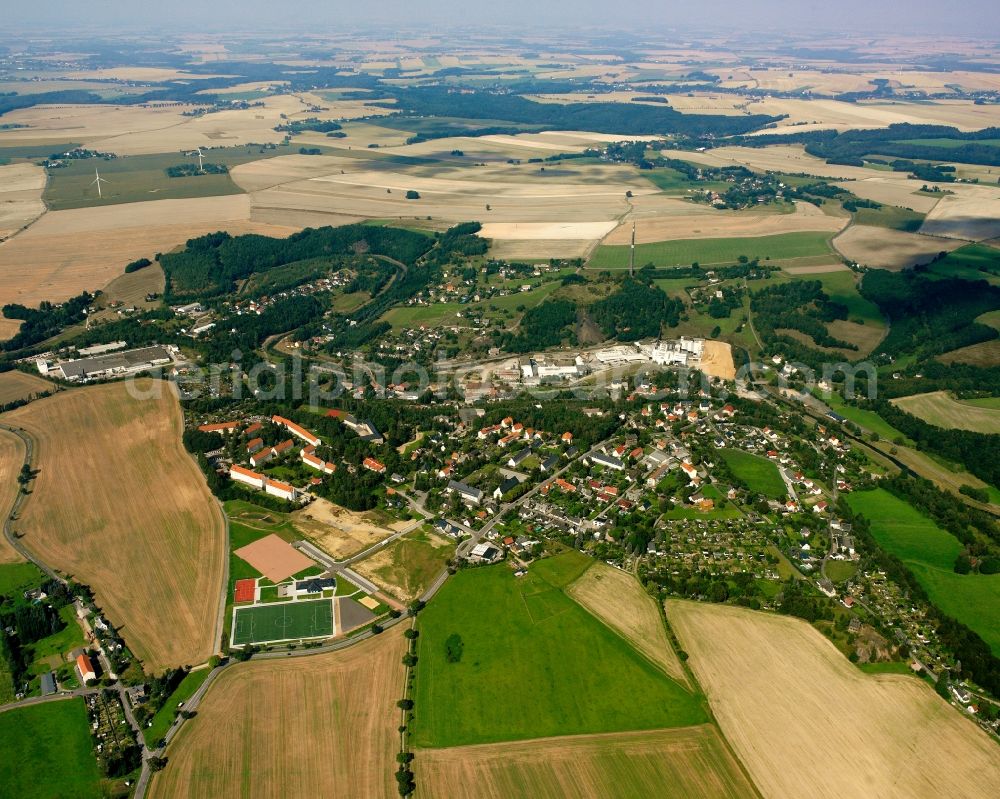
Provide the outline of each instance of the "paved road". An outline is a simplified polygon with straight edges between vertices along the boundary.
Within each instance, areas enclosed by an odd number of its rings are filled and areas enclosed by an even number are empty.
[[[99,689],[91,688],[80,688],[70,691],[64,691],[46,696],[31,697],[6,704],[0,705],[0,713],[31,706],[96,694]]]

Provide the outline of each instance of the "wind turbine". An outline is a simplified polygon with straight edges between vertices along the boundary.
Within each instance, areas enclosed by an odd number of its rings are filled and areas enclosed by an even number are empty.
[[[199,146],[194,154],[198,155],[197,156],[199,161],[199,172],[204,174],[203,163],[203,154]]]
[[[101,184],[109,182],[99,176],[98,168],[95,168],[95,179],[90,185],[92,186],[96,184],[98,192],[99,199],[102,199],[102,195]]]

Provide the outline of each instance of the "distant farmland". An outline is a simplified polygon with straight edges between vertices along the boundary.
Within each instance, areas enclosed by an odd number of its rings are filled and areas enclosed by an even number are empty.
[[[894,405],[930,424],[943,428],[968,430],[982,433],[995,434],[1000,433],[1000,409],[973,405],[955,399],[944,390],[890,400]]]
[[[828,241],[831,233],[815,232],[795,232],[768,236],[712,239],[684,239],[637,245],[635,259],[637,268],[649,263],[659,266],[689,265],[695,262],[704,265],[736,262],[741,254],[751,259],[758,258],[762,261],[782,262],[786,260],[833,256]],[[626,269],[629,264],[629,246],[605,245],[598,247],[587,266],[593,269]]]
[[[398,796],[395,778],[400,713],[395,704],[402,692],[403,670],[400,660],[407,647],[401,624],[381,635],[343,651],[306,657],[246,663],[229,668],[209,689],[199,707],[197,717],[186,724],[167,751],[168,767],[154,777],[149,795],[155,799],[181,797],[317,797],[348,796],[385,799]]]
[[[934,693],[928,684],[904,675],[866,675],[843,656],[822,634],[802,620],[716,604],[668,601],[667,614],[725,735],[764,797],[841,799],[861,796],[900,797],[932,796],[993,797],[1000,777],[1000,765],[995,742]],[[801,760],[805,752],[822,753],[805,764]]]
[[[242,193],[242,189],[227,174],[202,174],[186,177],[168,177],[165,171],[168,167],[198,162],[198,156],[178,152],[150,155],[135,155],[108,161],[101,159],[80,159],[66,161],[67,166],[49,171],[49,180],[42,197],[50,211],[162,199],[182,199]],[[230,167],[287,153],[289,148],[262,151],[258,146],[203,150],[205,164],[220,164]],[[104,180],[100,198],[94,183],[96,170]]]
[[[17,525],[26,546],[51,565],[91,587],[110,620],[122,629],[124,638],[149,671],[204,661],[219,646],[215,631],[224,556],[223,519],[196,464],[181,446],[182,419],[179,406],[168,385],[162,382],[160,398],[134,399],[123,382],[64,391],[4,415],[5,422],[25,428],[35,440],[35,465],[39,472]],[[151,388],[153,380],[136,383],[142,390]]]
[[[667,797],[678,799],[735,799],[759,796],[713,725],[702,725],[678,729],[561,737],[512,743],[420,750],[415,761],[421,795],[433,797],[476,797],[480,799],[537,799],[541,797],[572,797],[580,799]]]

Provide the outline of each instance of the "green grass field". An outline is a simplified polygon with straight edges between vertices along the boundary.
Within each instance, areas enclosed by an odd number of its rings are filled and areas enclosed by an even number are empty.
[[[208,667],[200,670],[189,672],[183,679],[176,689],[152,718],[151,726],[144,728],[143,733],[147,745],[153,746],[166,735],[175,717],[178,703],[187,701],[204,682],[212,671]]]
[[[985,280],[996,285],[1000,285],[1000,249],[983,244],[969,244],[953,251],[941,260],[930,265],[927,272],[930,276],[958,278],[972,281]]]
[[[776,466],[765,458],[747,452],[726,448],[718,451],[735,476],[747,484],[750,490],[774,499],[783,499],[787,494],[786,486]]]
[[[853,577],[857,571],[857,562],[847,560],[841,561],[835,560],[831,560],[826,563],[826,574],[833,583],[840,583]]]
[[[995,653],[1000,653],[1000,575],[957,574],[953,571],[954,561],[963,548],[957,539],[907,503],[882,489],[850,494],[848,501],[853,511],[862,514],[869,520],[872,534],[879,545],[903,561],[913,572],[933,603],[943,611],[977,632]]]
[[[33,587],[41,583],[44,578],[43,574],[33,563],[13,563],[0,565],[0,595],[13,595]]]
[[[636,245],[636,259],[637,268],[651,262],[656,266],[673,266],[690,264],[694,262],[704,265],[736,262],[739,256],[773,261],[828,255],[832,253],[828,242],[829,234],[820,232],[797,232],[769,236],[713,239],[686,239]],[[623,245],[604,245],[597,248],[587,265],[590,269],[628,269],[630,247]]]
[[[236,645],[332,636],[334,631],[333,606],[331,598],[283,603],[271,605],[235,608],[232,643]]]
[[[690,695],[562,591],[591,563],[584,555],[572,552],[534,563],[525,577],[516,578],[505,564],[457,572],[421,614],[413,730],[413,744],[419,747],[439,747],[580,733],[664,728],[702,723],[707,718],[699,699]],[[459,662],[448,662],[445,641],[452,635],[461,636],[462,652]]]
[[[0,713],[0,760],[0,793],[5,796],[44,799],[95,799],[102,796],[100,772],[92,751],[87,715],[83,698],[72,698]]]
[[[884,205],[879,208],[859,208],[855,213],[855,220],[857,224],[880,227],[908,232],[918,232],[926,215],[906,208],[889,205]]]
[[[876,433],[884,440],[891,441],[902,439],[904,443],[912,443],[902,432],[893,427],[875,412],[858,408],[845,402],[838,393],[834,391],[828,396],[824,393],[816,393],[817,397],[829,406],[833,411],[868,431]]]
[[[50,170],[48,183],[43,193],[43,199],[51,210],[58,210],[150,200],[192,198],[243,193],[228,174],[208,174],[175,178],[168,177],[165,172],[166,167],[197,162],[197,157],[179,153],[130,156],[108,161],[101,159],[84,159],[69,161],[67,167]],[[262,151],[256,146],[203,150],[206,163],[223,164],[231,168],[239,164],[289,153],[288,147]],[[91,185],[95,177],[95,167],[108,183],[102,184],[102,198],[98,197],[96,187]]]

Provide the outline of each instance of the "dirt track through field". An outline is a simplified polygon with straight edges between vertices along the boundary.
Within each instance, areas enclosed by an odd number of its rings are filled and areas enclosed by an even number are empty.
[[[97,602],[149,671],[202,662],[218,647],[215,630],[224,555],[223,518],[198,468],[181,444],[182,420],[179,406],[167,384],[157,383],[162,393],[158,399],[133,399],[124,382],[65,391],[3,415],[4,422],[25,428],[35,440],[35,467],[40,471],[17,526],[25,545],[45,562],[93,588]],[[145,379],[136,385],[150,389],[154,382]]]
[[[569,595],[603,622],[626,638],[635,648],[659,666],[670,676],[687,686],[687,677],[668,640],[656,601],[647,594],[633,575],[597,561],[566,590]]]
[[[418,775],[418,796],[457,799],[610,799],[657,797],[698,798],[754,797],[758,795],[711,724],[681,729],[560,737],[517,742],[418,751],[415,762]]]
[[[24,460],[24,445],[20,438],[14,434],[0,429],[0,512],[5,514],[10,510],[19,489],[17,477]],[[0,536],[0,564],[23,562],[22,558],[7,541],[6,536]]]
[[[358,796],[373,799],[397,797],[394,775],[399,741],[396,730],[400,717],[395,704],[402,691],[403,669],[400,660],[407,647],[401,624],[383,634],[342,651],[308,657],[241,664],[224,673],[205,696],[195,719],[187,723],[167,752],[169,766],[152,780],[149,797],[227,798]]]
[[[995,742],[933,692],[929,685],[906,675],[864,675],[815,629],[801,620],[736,607],[671,600],[666,611],[722,729],[765,797],[836,799],[847,797],[993,797],[1000,782],[1000,753]]]

